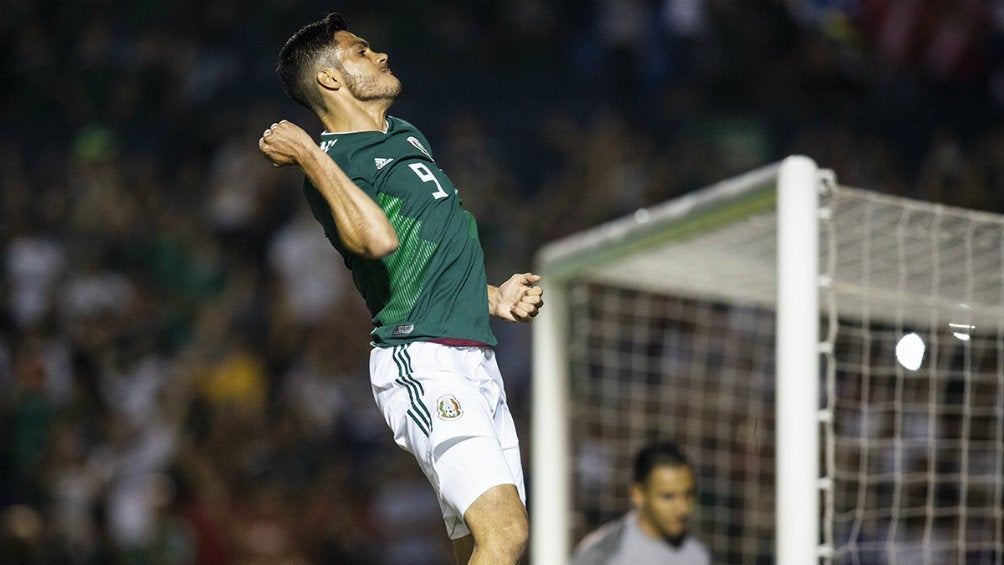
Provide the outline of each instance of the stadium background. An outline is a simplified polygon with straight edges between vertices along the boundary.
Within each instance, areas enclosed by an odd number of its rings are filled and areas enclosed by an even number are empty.
[[[366,375],[368,319],[336,256],[304,212],[295,171],[276,171],[257,154],[256,139],[269,122],[286,117],[316,131],[318,124],[284,97],[273,71],[277,50],[293,30],[333,9],[346,13],[352,29],[388,55],[406,91],[392,112],[420,126],[481,226],[491,281],[529,267],[538,245],[797,152],[810,155],[848,184],[948,204],[1004,213],[1004,5],[973,0],[643,0],[446,2],[192,1],[173,0],[50,2],[7,0],[0,5],[0,252],[0,558],[6,563],[236,564],[241,563],[439,564],[452,562],[431,492],[407,456],[395,449],[371,401]],[[528,437],[529,328],[497,324],[503,369],[525,445]]]

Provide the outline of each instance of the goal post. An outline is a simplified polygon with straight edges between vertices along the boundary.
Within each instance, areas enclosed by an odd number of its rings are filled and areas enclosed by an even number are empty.
[[[788,157],[779,167],[777,183],[776,352],[776,483],[777,565],[803,565],[818,562],[817,548],[820,540],[819,519],[819,394],[819,268],[818,261],[819,239],[818,235],[819,205],[817,166],[810,158]]]
[[[817,419],[818,376],[817,344],[818,340],[816,191],[818,171],[814,162],[805,156],[793,156],[778,164],[770,165],[658,206],[543,247],[537,256],[548,305],[536,319],[533,341],[532,460],[532,510],[531,563],[566,563],[571,547],[571,475],[567,389],[571,376],[566,352],[573,322],[567,299],[568,287],[586,274],[600,278],[628,278],[632,287],[663,288],[672,277],[665,262],[647,254],[674,241],[684,241],[720,226],[776,211],[781,220],[778,230],[780,279],[784,281],[783,300],[779,305],[778,357],[787,360],[777,368],[785,393],[778,405],[778,417],[786,423],[778,437],[778,451],[791,455],[777,471],[784,478],[778,526],[788,537],[778,542],[783,548],[778,565],[805,565],[816,555],[818,520],[805,518],[818,515],[818,460],[803,454],[818,452],[818,434],[813,433]],[[734,269],[751,276],[735,291],[754,302],[774,302],[774,274],[761,270]],[[693,272],[694,281],[681,282],[693,293],[713,299],[720,291]],[[755,256],[747,260],[763,265]]]
[[[942,206],[839,185],[834,175],[803,156],[795,156],[543,246],[536,257],[547,304],[534,324],[530,473],[531,565],[564,564],[582,534],[627,511],[631,461],[636,450],[652,438],[676,440],[696,468],[700,500],[690,529],[710,547],[714,561],[742,565],[867,565],[1004,565],[1004,216]]]

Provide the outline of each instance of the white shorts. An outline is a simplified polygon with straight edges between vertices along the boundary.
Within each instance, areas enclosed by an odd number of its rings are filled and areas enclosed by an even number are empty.
[[[491,348],[449,346],[427,342],[415,342],[388,348],[374,348],[371,353],[370,368],[374,397],[399,446],[412,453],[437,493],[449,536],[456,539],[470,534],[462,516],[477,497],[493,486],[514,483],[525,505],[525,490],[518,441],[514,423],[507,405],[502,379]]]

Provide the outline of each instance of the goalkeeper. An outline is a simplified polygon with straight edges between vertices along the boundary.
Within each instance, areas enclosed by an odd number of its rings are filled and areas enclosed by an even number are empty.
[[[390,70],[387,55],[373,50],[365,40],[348,31],[342,15],[332,14],[297,31],[281,49],[277,71],[287,95],[313,112],[325,128],[317,144],[303,129],[285,120],[270,125],[259,141],[259,148],[277,166],[298,165],[306,175],[303,190],[309,207],[334,247],[340,252],[373,318],[370,376],[375,399],[399,446],[412,453],[435,489],[458,564],[514,565],[524,553],[529,530],[518,441],[492,346],[497,344],[489,325],[490,314],[513,322],[529,322],[542,306],[542,291],[532,273],[516,274],[497,287],[487,284],[483,256],[473,216],[462,208],[456,187],[437,165],[425,136],[409,123],[387,113],[401,91],[401,84]]]
[[[583,538],[573,555],[571,565],[708,565],[711,558],[706,547],[688,533],[688,520],[695,506],[696,496],[695,478],[691,467],[679,449],[672,443],[655,443],[642,448],[635,457],[633,480],[630,490],[630,496],[634,509],[618,520],[606,524]]]

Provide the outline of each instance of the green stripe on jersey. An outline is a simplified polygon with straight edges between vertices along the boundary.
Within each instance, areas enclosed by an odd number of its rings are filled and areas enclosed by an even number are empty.
[[[429,261],[436,249],[436,245],[415,236],[421,228],[421,221],[400,215],[402,200],[385,194],[378,194],[378,203],[388,217],[400,239],[415,240],[414,244],[405,247],[387,257],[384,262],[391,275],[391,298],[379,313],[381,321],[385,324],[399,324],[407,321],[410,314],[421,293],[428,269]]]

